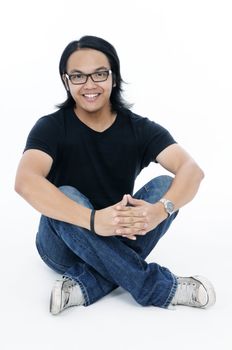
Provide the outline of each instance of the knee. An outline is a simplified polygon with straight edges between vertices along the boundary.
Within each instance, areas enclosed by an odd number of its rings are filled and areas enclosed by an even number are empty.
[[[151,180],[142,188],[135,194],[135,198],[142,199],[148,202],[153,203],[157,202],[159,199],[163,197],[170,187],[172,183],[173,179],[171,176],[165,175],[161,175]]]
[[[154,185],[159,187],[160,188],[166,189],[166,191],[168,190],[171,185],[173,181],[173,177],[172,177],[168,175],[161,175],[151,180]]]
[[[63,193],[68,197],[78,203],[86,207],[92,208],[92,205],[87,197],[80,192],[79,190],[72,186],[66,185],[64,185],[59,187],[59,190]]]
[[[146,185],[145,186],[148,191],[155,192],[161,196],[162,196],[167,192],[171,185],[173,181],[173,177],[172,177],[168,175],[161,175],[153,179]]]
[[[63,185],[59,187],[59,190],[65,194],[67,195],[70,194],[74,193],[79,192],[75,187],[67,185]]]

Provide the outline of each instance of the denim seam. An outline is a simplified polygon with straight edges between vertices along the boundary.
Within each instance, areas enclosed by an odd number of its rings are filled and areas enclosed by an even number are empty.
[[[81,240],[78,239],[77,235],[76,235],[72,233],[71,234],[73,239],[78,243],[79,247],[80,247],[85,250],[89,252],[88,253],[94,257],[95,257],[95,255],[92,251],[87,245],[83,245],[81,241]],[[112,283],[117,283],[114,281],[109,281]],[[135,253],[137,255],[136,252],[134,252],[132,249],[133,253]],[[103,275],[103,277],[107,279],[107,277],[104,277]],[[106,272],[108,271],[105,268]],[[71,246],[70,249],[72,250]]]
[[[133,249],[132,250],[134,254],[134,255],[142,268],[143,272],[145,269],[141,261],[141,257],[139,256],[138,255]]]
[[[66,275],[70,277],[70,278],[74,280],[79,284],[82,291],[84,295],[85,303],[84,301],[84,306],[86,306],[90,305],[90,299],[86,288],[83,283],[82,283],[78,277],[74,277],[70,275],[66,274],[64,275]],[[78,242],[79,246],[80,247],[88,251],[90,255],[94,256],[93,252],[86,246],[82,244],[82,242],[78,239],[76,235],[72,234],[72,238],[77,242]]]
[[[79,285],[83,294],[84,300],[84,306],[86,306],[90,305],[90,301],[88,293],[86,288],[83,283],[78,279],[80,278],[76,278],[76,281]]]
[[[172,273],[170,272],[173,282],[173,284],[169,294],[166,300],[163,305],[159,306],[166,309],[170,304],[175,294],[177,287],[177,281],[176,276]]]
[[[94,256],[93,252],[87,247],[82,244],[78,239],[76,236],[76,235],[73,234],[72,236],[75,241],[78,242],[79,246],[83,248],[84,249],[88,250],[89,254],[92,254],[90,255]],[[139,256],[138,255],[132,248],[131,250],[132,252],[138,262],[141,267],[143,271],[145,270],[143,265],[141,261],[141,257]],[[115,283],[117,282],[112,282]]]
[[[39,243],[40,242],[36,242],[36,247],[41,258],[43,260],[51,262],[51,263],[64,268],[65,269],[69,268],[69,266],[67,265],[65,265],[58,263],[52,259],[44,252]]]
[[[67,265],[65,265],[58,263],[52,259],[47,255],[46,254],[42,257],[46,257],[46,260],[51,262],[52,263],[58,265],[56,266],[60,266],[64,268],[64,269],[68,269],[70,267]]]

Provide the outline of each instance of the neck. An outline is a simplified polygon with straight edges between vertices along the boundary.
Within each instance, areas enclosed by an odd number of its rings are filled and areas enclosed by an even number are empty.
[[[77,117],[85,124],[89,127],[97,131],[101,132],[105,130],[111,126],[115,120],[116,118],[116,112],[112,112],[110,107],[106,109],[103,112],[102,110],[98,111],[90,112],[80,109],[77,107],[75,107],[74,110]]]

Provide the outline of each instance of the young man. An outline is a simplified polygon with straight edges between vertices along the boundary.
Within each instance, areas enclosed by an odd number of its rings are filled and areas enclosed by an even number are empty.
[[[78,41],[71,42],[65,49],[60,60],[60,75],[67,92],[67,99],[56,112],[39,119],[29,134],[24,152],[17,171],[15,188],[18,193],[42,214],[36,241],[38,251],[45,263],[54,270],[62,274],[62,278],[56,281],[51,294],[50,311],[54,315],[71,306],[83,305],[88,306],[120,286],[127,290],[140,305],[152,305],[165,308],[177,304],[205,308],[215,303],[215,294],[212,284],[202,276],[184,277],[177,277],[166,268],[154,263],[148,264],[145,259],[171,224],[179,209],[193,199],[203,177],[203,172],[196,163],[174,140],[168,131],[156,123],[132,113],[122,98],[122,82],[119,59],[113,46],[101,38],[90,36],[84,36]],[[161,176],[152,180],[132,196],[135,179],[142,169],[151,162],[157,162],[174,175],[174,179],[168,176]]]

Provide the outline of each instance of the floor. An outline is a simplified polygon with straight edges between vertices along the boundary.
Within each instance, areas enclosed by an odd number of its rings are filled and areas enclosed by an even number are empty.
[[[49,301],[50,293],[54,280],[59,276],[45,266],[38,256],[34,245],[35,229],[39,215],[20,198],[12,192],[5,205],[10,206],[13,202],[16,215],[13,221],[5,215],[4,222],[4,231],[0,238],[1,250],[1,277],[2,281],[1,294],[1,349],[5,350],[18,349],[27,350],[31,349],[58,350],[66,348],[103,350],[126,349],[169,349],[173,347],[177,349],[217,349],[228,350],[232,348],[231,329],[231,317],[232,307],[231,298],[232,286],[230,277],[231,271],[231,239],[227,229],[222,232],[220,214],[217,218],[211,210],[203,214],[198,205],[204,202],[201,195],[197,203],[192,202],[188,207],[183,208],[175,222],[150,255],[147,261],[156,261],[160,264],[168,267],[175,273],[181,275],[202,274],[212,281],[217,291],[217,301],[216,305],[206,310],[202,310],[180,306],[173,310],[166,310],[153,307],[142,307],[137,304],[128,293],[119,288],[100,301],[89,307],[78,307],[67,310],[58,316],[50,316],[49,311]],[[224,228],[229,227],[229,215],[226,223],[224,217]]]

